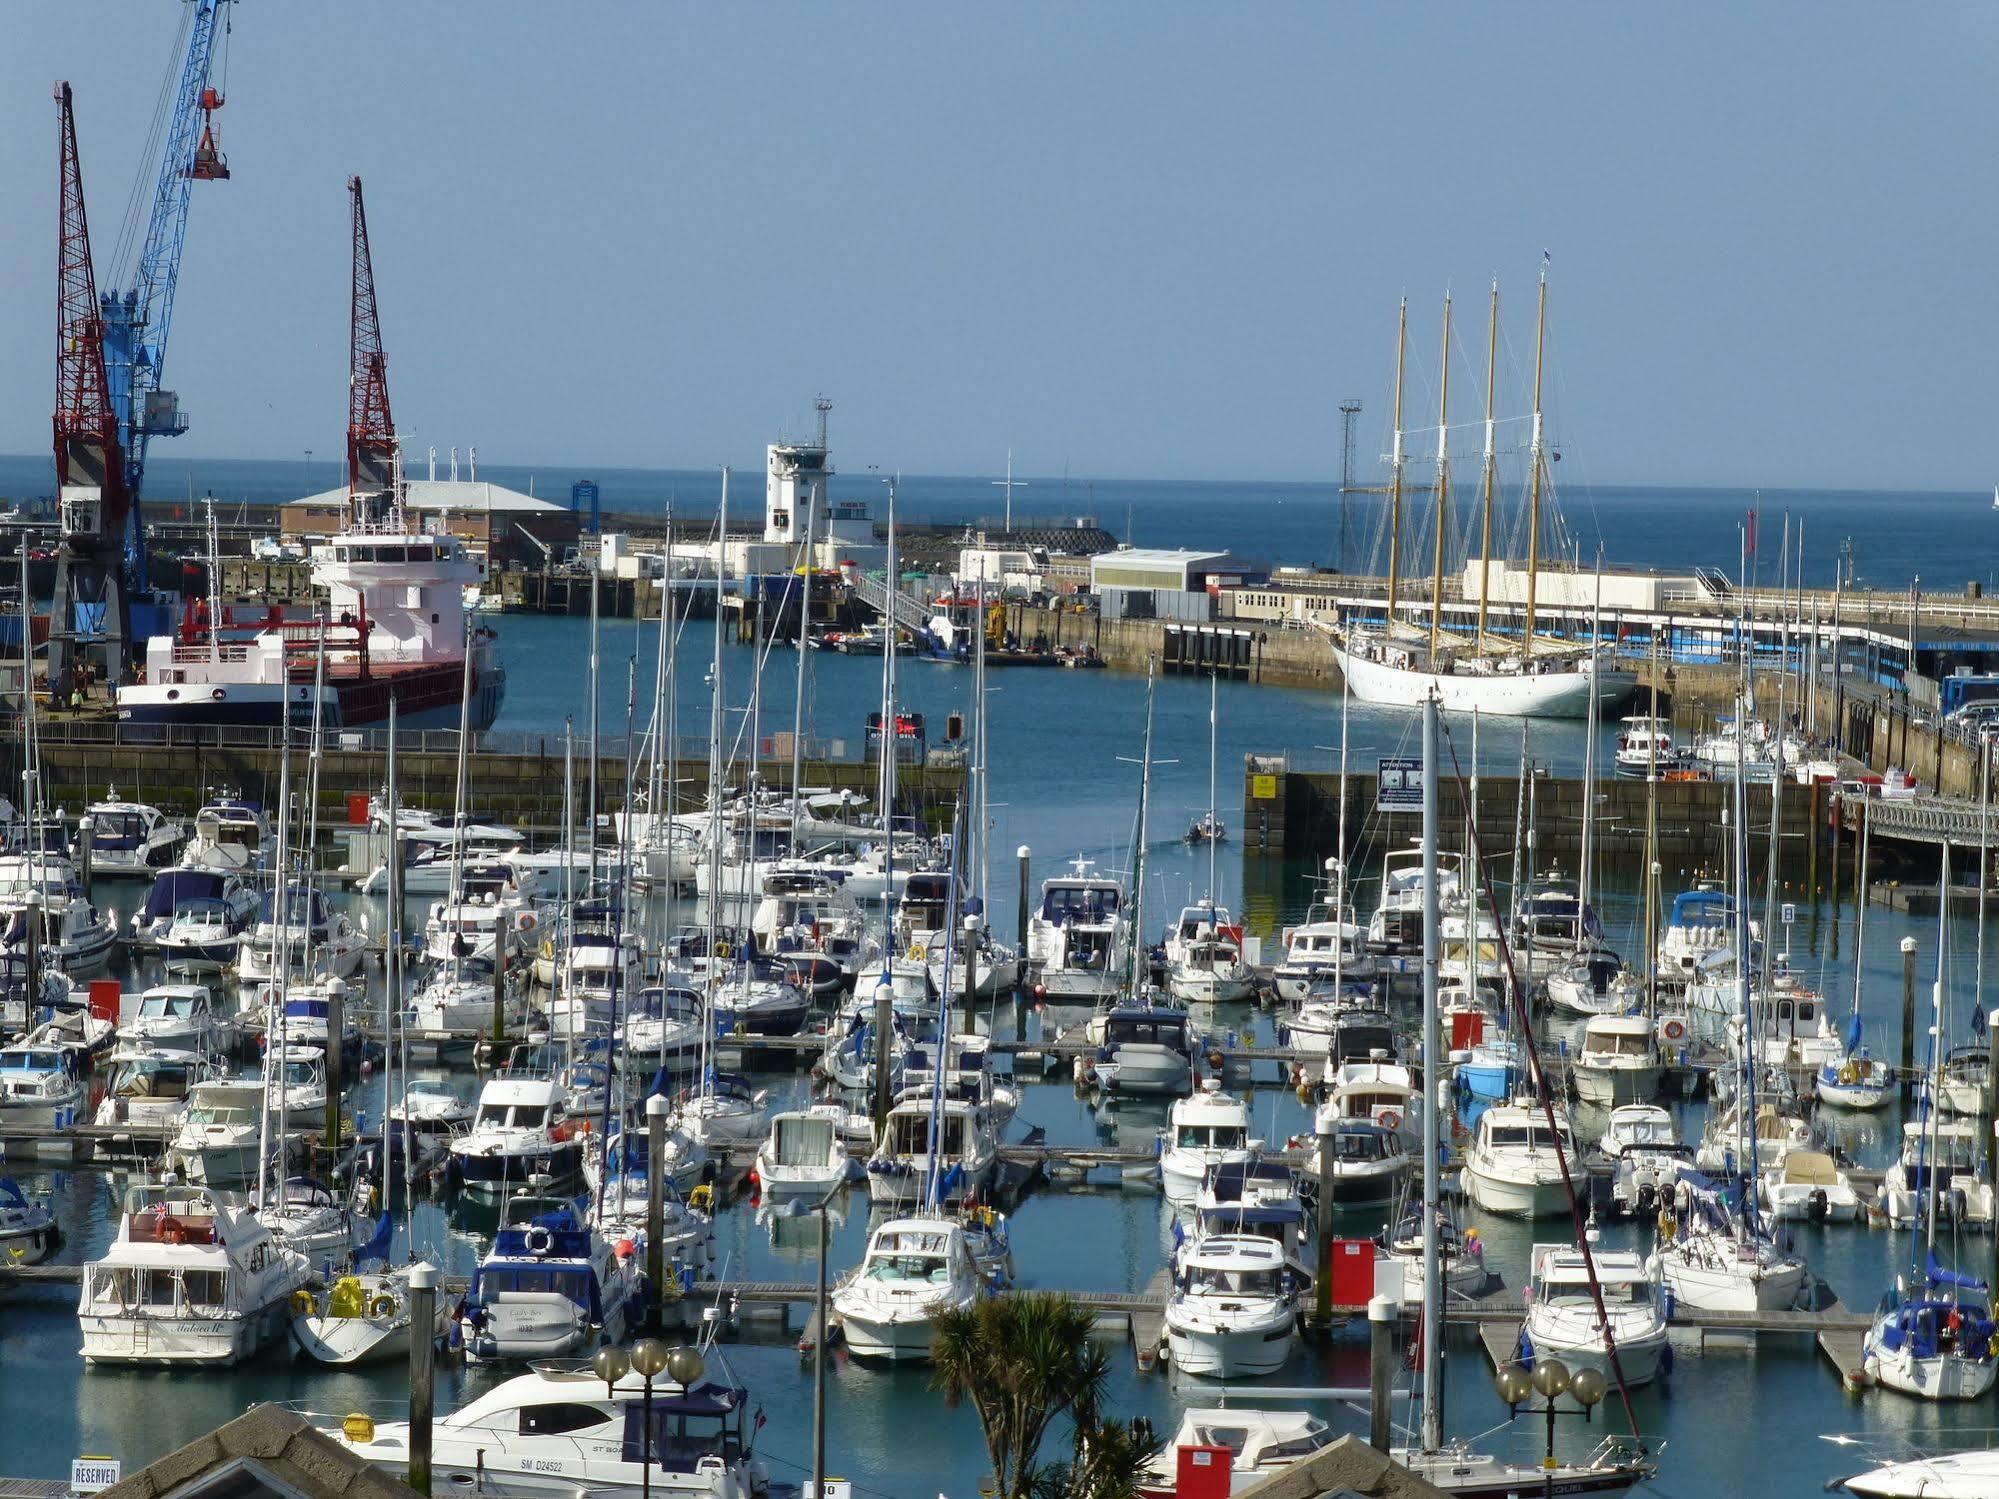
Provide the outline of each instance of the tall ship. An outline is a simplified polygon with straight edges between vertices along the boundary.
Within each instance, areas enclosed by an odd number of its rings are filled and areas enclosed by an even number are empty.
[[[274,608],[249,625],[232,622],[219,599],[214,521],[210,513],[208,594],[185,608],[175,632],[148,640],[141,679],[118,690],[119,717],[133,724],[263,726],[318,721],[330,731],[385,725],[393,699],[403,728],[456,727],[462,712],[473,731],[489,729],[500,711],[506,682],[491,629],[467,630],[465,596],[485,583],[487,564],[435,516],[428,523],[410,506],[389,399],[360,179],[350,178],[353,254],[346,492],[339,528],[312,549],[311,579],[327,596],[321,611],[292,618]]]
[[[1407,617],[1402,593],[1406,450],[1403,420],[1404,359],[1407,325],[1406,299],[1399,312],[1387,531],[1387,598],[1380,623],[1349,618],[1336,626],[1322,624],[1353,695],[1364,702],[1416,707],[1434,694],[1445,710],[1528,717],[1587,718],[1593,695],[1599,704],[1620,699],[1635,685],[1635,673],[1613,669],[1595,640],[1551,639],[1537,633],[1537,601],[1546,464],[1541,402],[1547,283],[1544,269],[1538,295],[1533,407],[1530,434],[1524,607],[1518,636],[1498,632],[1490,622],[1494,498],[1497,484],[1493,380],[1497,340],[1498,288],[1494,283],[1489,326],[1478,560],[1465,574],[1478,579],[1476,630],[1445,627],[1445,582],[1451,506],[1449,438],[1450,298],[1446,296],[1431,531],[1433,561],[1427,622]]]

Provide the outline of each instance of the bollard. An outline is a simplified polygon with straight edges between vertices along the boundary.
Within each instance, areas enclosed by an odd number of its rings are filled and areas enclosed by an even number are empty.
[[[327,1041],[325,1056],[327,1097],[325,1108],[323,1137],[329,1174],[337,1162],[340,1140],[340,1116],[344,1079],[344,997],[347,987],[343,979],[329,978],[324,985],[328,1003],[326,1023]],[[277,961],[288,962],[288,956],[280,951]]]
[[[1016,848],[1019,872],[1017,900],[1017,941],[1020,945],[1023,961],[1025,960],[1030,918],[1030,868],[1031,848],[1024,844]]]
[[[1318,1195],[1316,1218],[1317,1230],[1314,1320],[1322,1332],[1332,1327],[1332,1309],[1333,1182],[1336,1132],[1322,1124],[1316,1131]]]
[[[497,1049],[505,1042],[505,990],[506,982],[508,933],[496,926],[493,959],[493,1003],[491,1025],[491,1040]]]
[[[1916,1034],[1915,1011],[1917,941],[1912,937],[1904,937],[1900,943],[1903,965],[1903,994],[1900,1068],[1902,1088],[1905,1093],[1913,1092],[1916,1085],[1914,1050]]]
[[[409,1274],[410,1353],[409,1364],[409,1430],[407,1484],[418,1493],[427,1496],[431,1493],[433,1390],[433,1366],[438,1270],[426,1261],[412,1267]]]
[[[1392,1391],[1398,1361],[1395,1348],[1395,1334],[1399,1309],[1392,1297],[1378,1296],[1370,1301],[1368,1308],[1370,1335],[1370,1445],[1380,1452],[1389,1453],[1392,1443]]]
[[[646,1273],[650,1289],[648,1320],[650,1330],[656,1334],[661,1324],[663,1273],[663,1189],[666,1123],[670,1110],[666,1095],[657,1093],[648,1097],[646,1104],[648,1139],[647,1184],[647,1255]]]

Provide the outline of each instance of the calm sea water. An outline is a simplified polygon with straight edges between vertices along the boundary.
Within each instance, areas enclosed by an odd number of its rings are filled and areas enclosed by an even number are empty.
[[[1672,1380],[1636,1396],[1640,1426],[1666,1445],[1660,1495],[1730,1490],[1803,1495],[1861,1462],[1813,1437],[1838,1430],[1934,1444],[1992,1423],[1989,1408],[1943,1410],[1878,1392],[1850,1400],[1807,1339],[1740,1349],[1680,1341]],[[44,1291],[0,1293],[0,1472],[57,1477],[76,1453],[114,1453],[137,1465],[263,1399],[297,1400],[332,1413],[398,1393],[395,1371],[329,1377],[276,1352],[244,1370],[211,1374],[82,1372],[71,1297]],[[1130,868],[1146,685],[1135,675],[1021,670],[990,675],[995,922],[1010,930],[1015,845],[1031,846],[1036,881],[1076,855]],[[840,1363],[831,1378],[833,1467],[871,1494],[970,1496],[985,1464],[974,1418],[942,1408],[923,1373]],[[1072,505],[1149,544],[1228,545],[1285,560],[1327,558],[1337,501],[1306,485],[1072,484]],[[1990,575],[1999,557],[1981,538],[1995,519],[1978,496],[1763,496],[1766,556],[1784,503],[1808,519],[1807,572],[1829,578],[1838,536],[1861,538],[1859,575],[1889,585],[1929,571],[1947,554],[1954,579]],[[1171,1212],[1151,1193],[1047,1192],[1029,1200],[1014,1221],[1022,1283],[1080,1289],[1138,1289],[1162,1263],[1171,1242]],[[1208,864],[1177,837],[1209,799],[1207,684],[1174,678],[1157,684],[1152,824],[1145,895],[1153,929],[1208,880]],[[1587,509],[1611,560],[1732,566],[1744,494],[1608,491]],[[1244,753],[1286,753],[1297,763],[1332,765],[1340,734],[1340,700],[1325,693],[1224,683],[1219,691],[1219,807],[1239,824]],[[498,621],[511,680],[501,728],[555,737],[587,725],[587,630],[581,621],[509,616]],[[770,1415],[760,1443],[781,1479],[809,1459],[811,1367],[785,1344],[749,1343],[727,1349],[728,1362]],[[1799,1243],[1848,1306],[1870,1307],[1909,1258],[1907,1239],[1862,1229],[1802,1229]],[[1058,1142],[1148,1144],[1166,1111],[1142,1105],[1100,1111],[1059,1079],[1028,1087],[1019,1115]],[[1899,939],[1918,938],[1925,988],[1934,968],[1935,924],[1871,912],[1861,975],[1874,1045],[1892,1053],[1899,1016]],[[808,1234],[736,1204],[719,1220],[723,1275],[755,1279],[810,1279]],[[880,691],[880,662],[812,656],[804,721],[812,734],[856,741]],[[97,1254],[115,1229],[115,1184],[101,1172],[54,1174],[14,1163],[28,1188],[56,1192],[74,1261]],[[623,731],[629,680],[646,715],[657,627],[605,621],[600,641],[603,732]],[[1219,893],[1268,933],[1306,909],[1305,870],[1257,866],[1247,894],[1234,845],[1219,860]],[[1792,950],[1843,1010],[1854,988],[1851,913],[1804,907]],[[329,464],[192,464],[193,486],[229,499],[274,499],[333,482]],[[1452,1335],[1450,1430],[1478,1434],[1504,1420],[1476,1342]],[[1172,1429],[1180,1403],[1208,1398],[1198,1382],[1138,1374],[1119,1356],[1113,1405]],[[709,500],[713,476],[598,473],[608,508]],[[421,1206],[407,1241],[463,1272],[485,1246],[478,1225]],[[968,672],[908,662],[899,698],[938,722],[968,706]],[[682,646],[676,696],[684,736],[706,734],[710,637],[698,623]],[[1413,716],[1354,705],[1348,729],[1355,764],[1415,747]],[[1302,1347],[1280,1384],[1364,1384],[1364,1342]],[[903,492],[914,515],[975,515],[993,506],[983,480],[911,480]],[[1561,1231],[1475,1218],[1495,1264],[1517,1286],[1531,1241]],[[778,649],[766,661],[761,722],[765,734],[792,723],[796,656]],[[1535,726],[1528,753],[1570,775],[1582,765],[1580,726]],[[728,735],[742,728],[754,660],[750,649],[724,648]],[[1954,932],[1954,1037],[1968,1033],[1974,935],[1965,921]],[[1307,1127],[1305,1112],[1284,1089],[1259,1090],[1256,1117],[1274,1140]],[[1492,777],[1510,777],[1522,752],[1518,727],[1486,725],[1478,758]],[[1887,1160],[1899,1121],[1892,1113],[1850,1127],[1847,1144],[1869,1165]],[[833,1239],[835,1272],[857,1261],[866,1235],[865,1199],[856,1199]],[[1606,919],[1626,951],[1635,951],[1636,900],[1629,889],[1605,892]],[[35,490],[35,460],[0,460],[0,492]],[[445,1374],[447,1407],[494,1374]],[[1586,1450],[1598,1431],[1565,1422],[1563,1448]],[[991,1020],[1000,1035],[1039,1021],[1003,1010]],[[572,473],[533,475],[538,492],[565,491]],[[1697,1137],[1702,1107],[1681,1104],[1682,1131]],[[526,489],[527,473],[489,468],[490,477]],[[1057,511],[1049,485],[1021,509]],[[154,495],[184,488],[157,464]],[[1635,1243],[1643,1231],[1617,1225],[1605,1241]],[[1536,1434],[1485,1438],[1531,1450]],[[1364,1419],[1332,1408],[1328,1418],[1360,1430]],[[778,1097],[798,1096],[797,1080],[775,1077]],[[1268,1022],[1244,1012],[1230,1021],[1253,1032]],[[1987,1240],[1963,1247],[1976,1264],[1992,1252]],[[1451,729],[1468,758],[1468,724]],[[105,896],[129,907],[132,889]]]

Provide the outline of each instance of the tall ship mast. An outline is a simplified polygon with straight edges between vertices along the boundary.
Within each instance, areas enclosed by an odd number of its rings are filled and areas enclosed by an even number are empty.
[[[1600,702],[1619,697],[1635,684],[1635,674],[1612,669],[1594,641],[1542,639],[1536,630],[1546,453],[1541,402],[1545,348],[1547,276],[1544,266],[1539,288],[1529,463],[1524,599],[1519,636],[1509,640],[1492,617],[1492,517],[1496,458],[1493,398],[1499,290],[1495,281],[1490,303],[1482,470],[1476,631],[1469,638],[1446,627],[1444,603],[1450,517],[1449,399],[1451,299],[1446,295],[1433,498],[1433,546],[1429,617],[1425,628],[1402,618],[1401,575],[1406,436],[1402,414],[1407,330],[1406,299],[1398,311],[1394,410],[1387,526],[1388,567],[1385,606],[1379,627],[1354,618],[1335,626],[1322,625],[1354,697],[1370,703],[1415,707],[1434,694],[1445,710],[1522,717],[1585,718],[1594,694]]]
[[[470,678],[468,726],[476,732],[492,727],[504,699],[505,675],[490,628],[468,629],[464,590],[484,584],[489,566],[439,519],[429,525],[410,507],[390,408],[361,181],[349,179],[353,230],[346,491],[340,528],[313,548],[311,579],[327,596],[323,610],[291,617],[275,606],[231,620],[212,582],[219,559],[211,554],[209,596],[184,610],[177,632],[147,641],[143,679],[118,691],[119,718],[133,723],[258,725],[312,722],[316,705],[325,728],[350,729],[386,724],[393,698],[400,728],[456,726]]]

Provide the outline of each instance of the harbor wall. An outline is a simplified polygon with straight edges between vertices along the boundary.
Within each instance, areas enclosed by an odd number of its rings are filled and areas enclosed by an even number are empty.
[[[1245,860],[1303,860],[1319,866],[1337,850],[1340,821],[1340,776],[1327,770],[1291,770],[1282,756],[1246,756],[1241,844]],[[1537,874],[1557,869],[1574,876],[1580,863],[1585,783],[1542,774],[1525,789],[1515,776],[1481,776],[1476,808],[1477,844],[1488,862],[1499,871],[1510,870],[1518,827],[1532,828],[1532,866]],[[1658,857],[1662,879],[1675,889],[1723,868],[1734,786],[1718,782],[1662,782],[1658,787]],[[1779,804],[1780,881],[1786,890],[1814,889],[1830,878],[1825,794],[1819,788],[1787,785]],[[1595,862],[1606,871],[1643,874],[1647,788],[1643,780],[1612,778],[1597,782]],[[1349,865],[1358,867],[1421,838],[1420,813],[1377,811],[1377,776],[1369,772],[1346,777],[1346,822]],[[1440,790],[1440,816],[1448,849],[1463,847],[1469,789],[1447,776]],[[1771,788],[1752,785],[1747,790],[1752,863],[1759,867],[1768,854]],[[1531,821],[1521,806],[1523,796],[1531,800]]]

